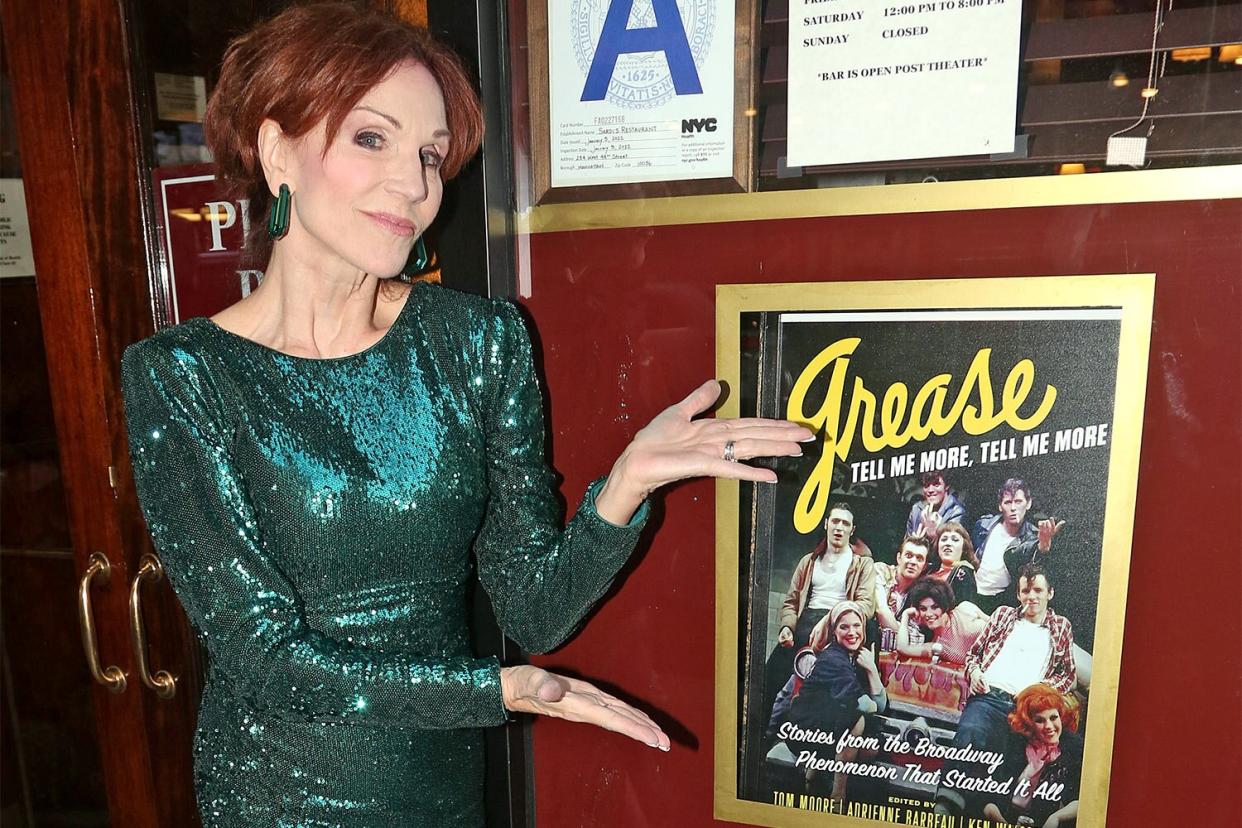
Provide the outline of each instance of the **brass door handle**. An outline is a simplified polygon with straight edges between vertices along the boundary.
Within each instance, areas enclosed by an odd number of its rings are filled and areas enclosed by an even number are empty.
[[[146,580],[157,582],[163,578],[163,568],[157,557],[149,553],[142,556],[138,571],[131,584],[129,601],[131,628],[131,642],[134,652],[136,668],[142,683],[162,699],[171,699],[176,693],[176,677],[167,671],[161,670],[152,675],[148,666],[147,655],[148,649],[140,602],[140,586]]]
[[[121,693],[127,688],[126,674],[116,665],[101,669],[90,599],[91,584],[107,585],[111,574],[111,565],[103,553],[97,551],[92,553],[88,559],[88,566],[81,580],[79,588],[79,617],[82,641],[90,671],[95,680],[106,687],[113,693]]]

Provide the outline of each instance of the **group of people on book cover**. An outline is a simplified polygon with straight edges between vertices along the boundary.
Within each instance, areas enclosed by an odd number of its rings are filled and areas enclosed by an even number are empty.
[[[926,783],[929,807],[939,812],[1049,828],[1075,824],[1083,749],[1079,715],[1090,673],[1090,656],[1075,644],[1071,622],[1054,609],[1058,575],[1044,564],[1064,523],[1055,519],[1027,520],[1033,501],[1031,485],[1015,476],[1001,484],[993,510],[969,520],[965,507],[940,470],[921,474],[921,498],[911,506],[894,564],[877,561],[857,531],[854,509],[844,500],[829,503],[819,544],[797,563],[779,613],[777,640],[767,660],[763,686],[767,746],[785,744],[807,789],[843,801],[860,778],[871,775],[880,760],[880,719],[892,712],[879,660],[907,660],[951,672],[966,702],[941,723],[954,733],[951,744],[937,745],[928,727],[918,745],[903,744],[903,749],[937,759],[935,775],[914,773]]]

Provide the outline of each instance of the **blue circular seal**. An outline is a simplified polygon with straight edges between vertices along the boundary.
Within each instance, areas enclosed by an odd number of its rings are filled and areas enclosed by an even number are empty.
[[[657,108],[671,100],[675,92],[672,79],[665,56],[662,52],[621,53],[609,83],[605,99],[617,107],[634,110]],[[574,0],[571,11],[571,29],[576,58],[584,78],[589,71],[609,7],[612,3],[626,0]],[[714,0],[675,0],[696,68],[701,69],[715,29],[716,10]],[[651,0],[633,0],[627,29],[653,28],[657,25]]]

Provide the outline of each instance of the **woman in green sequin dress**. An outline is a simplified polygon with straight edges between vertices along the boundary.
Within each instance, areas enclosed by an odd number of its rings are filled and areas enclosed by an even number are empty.
[[[211,319],[195,318],[129,348],[122,365],[132,462],[144,514],[170,579],[209,656],[194,751],[197,798],[206,826],[326,826],[477,825],[482,823],[482,740],[478,728],[501,724],[515,711],[592,723],[667,751],[669,739],[645,714],[584,682],[470,655],[465,594],[473,570],[487,590],[505,634],[533,653],[558,647],[606,589],[638,540],[650,491],[676,479],[705,474],[771,481],[773,473],[723,458],[798,454],[809,432],[784,422],[693,420],[713,403],[719,387],[709,382],[640,431],[607,476],[592,483],[567,527],[561,523],[544,454],[541,402],[526,328],[513,305],[395,279],[439,206],[443,184],[476,150],[482,125],[469,81],[448,51],[420,30],[353,6],[325,4],[285,12],[232,44],[208,110],[207,132],[220,178],[250,205],[252,227],[262,230],[281,183],[293,192],[287,232],[275,242],[252,232],[247,246],[266,262],[266,277],[250,296]]]

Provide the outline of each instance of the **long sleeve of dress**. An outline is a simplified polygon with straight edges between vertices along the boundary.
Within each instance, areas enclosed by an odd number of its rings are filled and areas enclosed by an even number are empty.
[[[496,302],[496,313],[483,340],[484,405],[487,477],[490,499],[484,524],[475,546],[480,580],[489,594],[502,630],[525,650],[536,653],[552,650],[567,638],[606,589],[635,546],[649,509],[645,502],[626,526],[615,526],[597,515],[593,500],[602,480],[593,482],[571,522],[562,529],[559,506],[553,494],[553,476],[544,457],[545,434],[541,393],[534,374],[529,336],[517,309],[508,302]]]
[[[172,585],[209,652],[213,676],[222,677],[252,709],[276,718],[297,721],[348,722],[420,728],[456,728],[494,725],[505,721],[497,660],[447,656],[428,659],[403,652],[385,652],[335,639],[309,626],[301,596],[274,560],[234,462],[228,403],[196,354],[158,338],[130,347],[123,361],[123,385],[134,474],[142,510]]]

